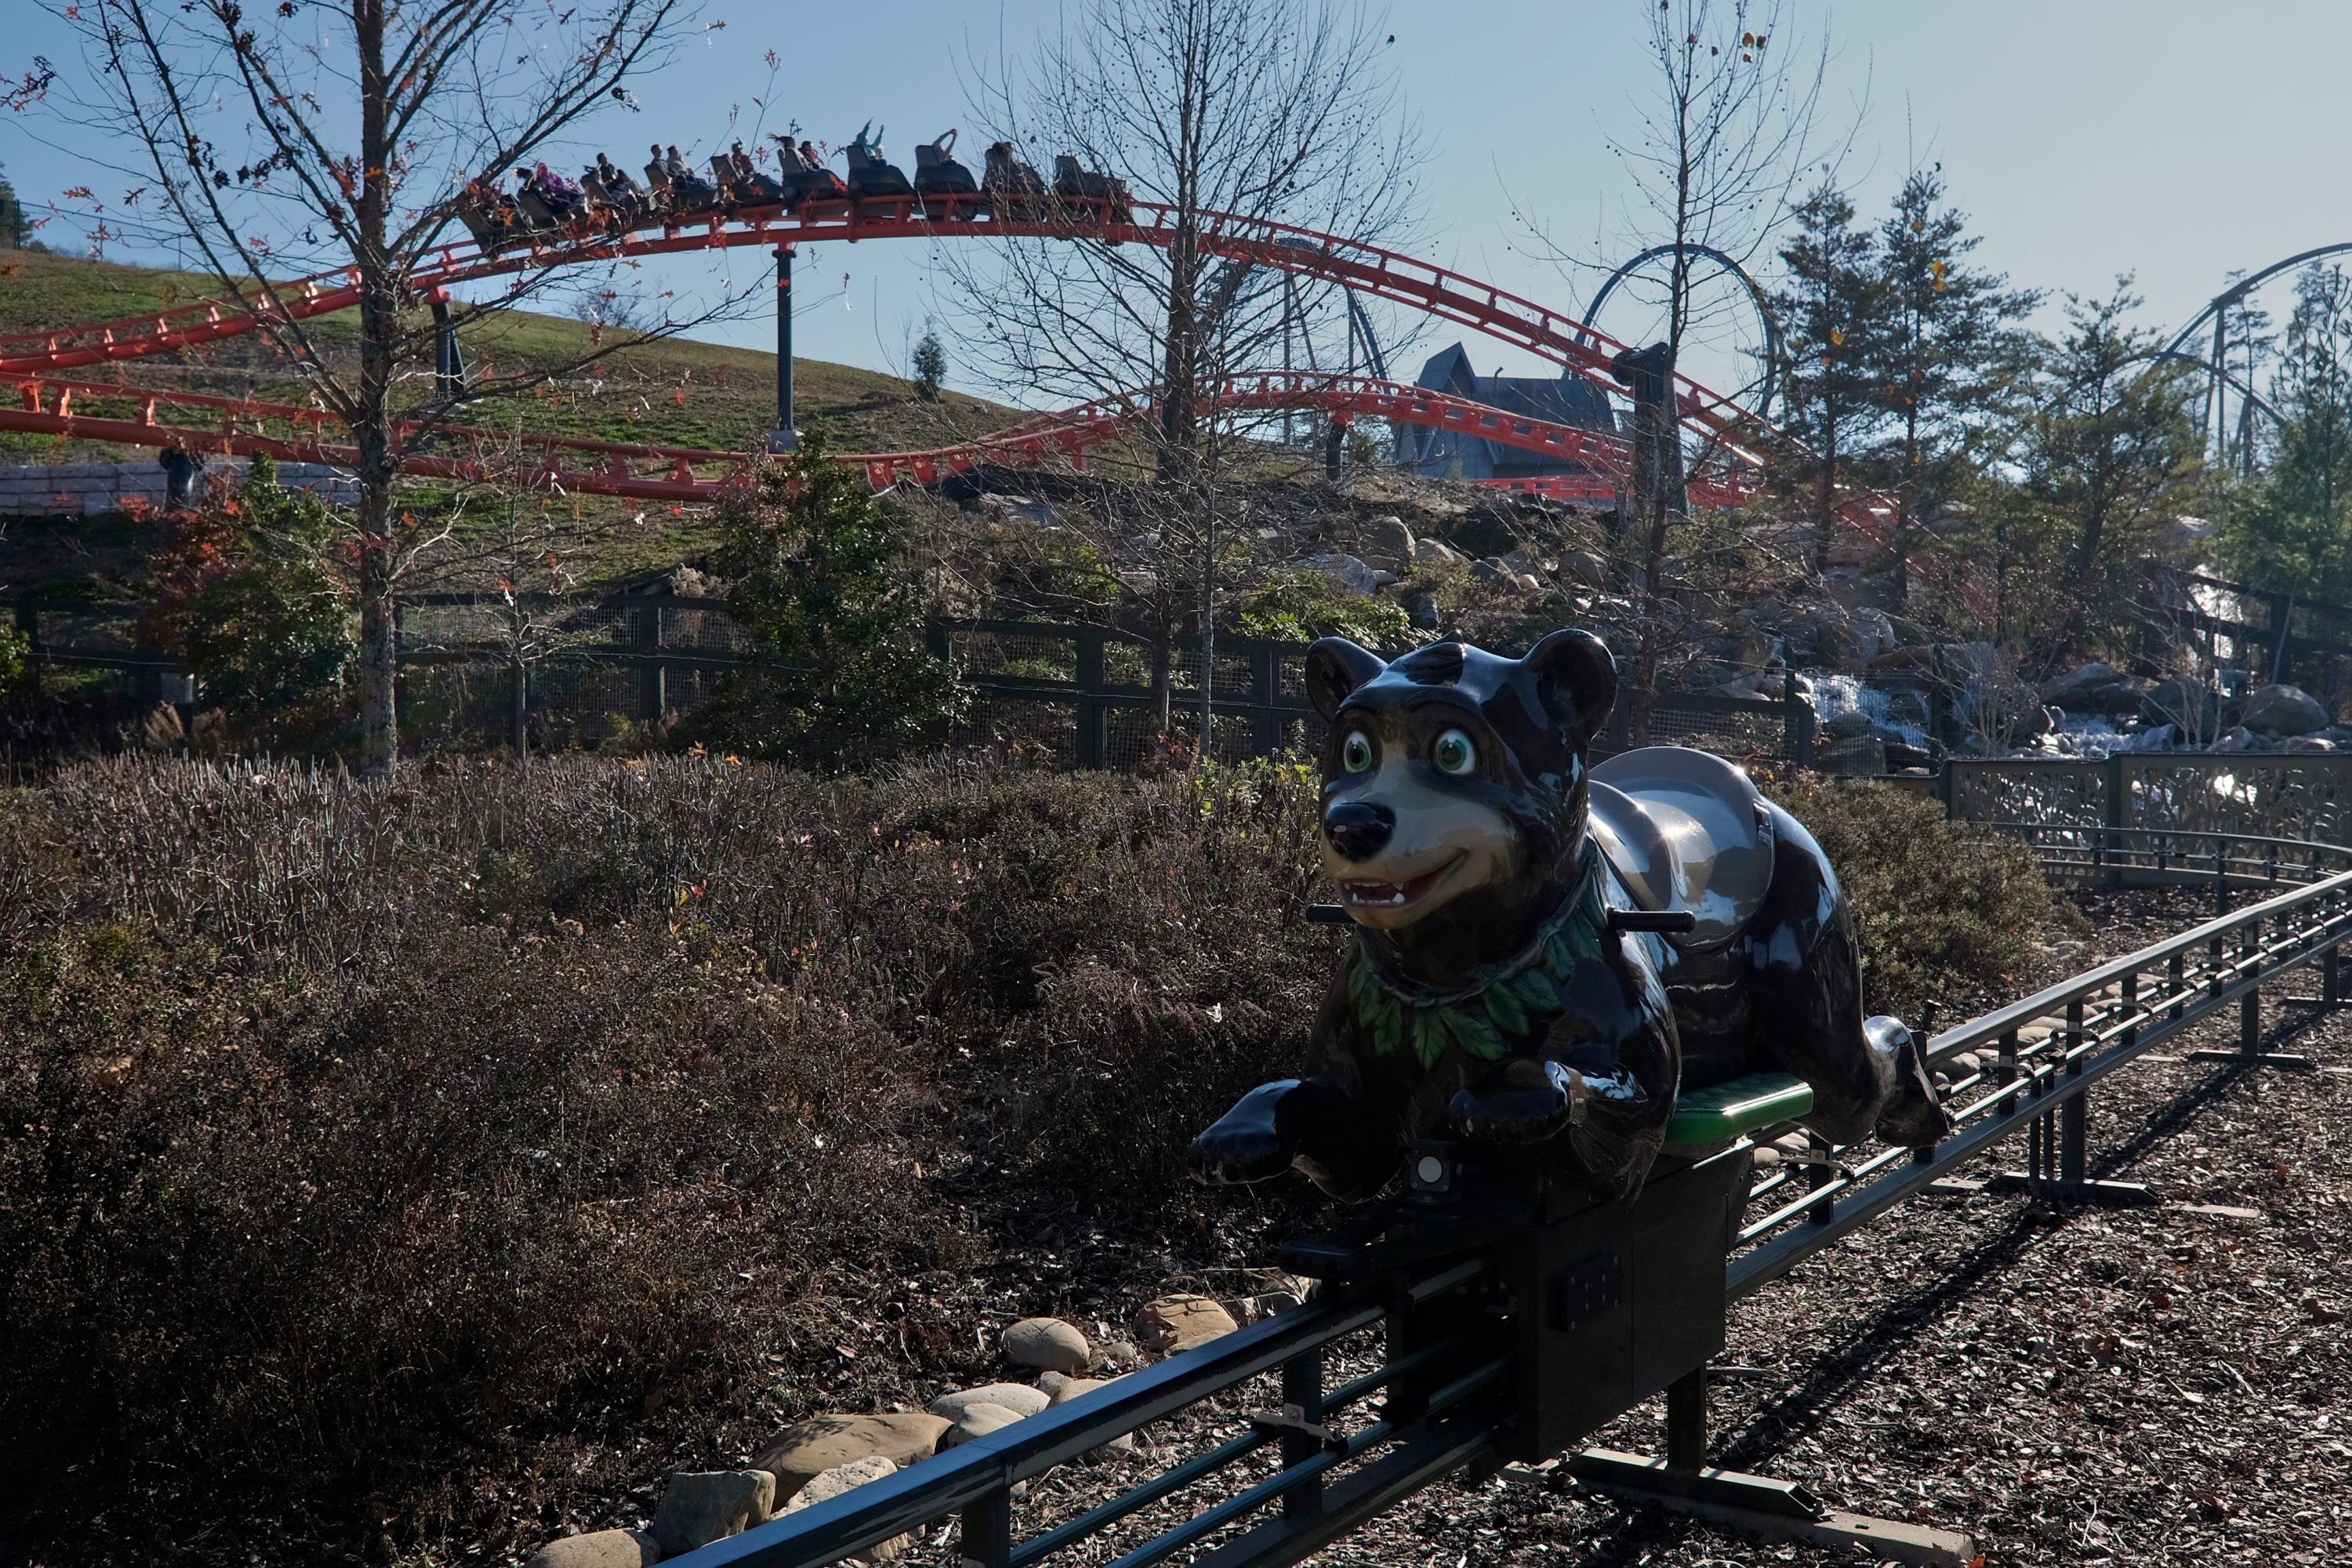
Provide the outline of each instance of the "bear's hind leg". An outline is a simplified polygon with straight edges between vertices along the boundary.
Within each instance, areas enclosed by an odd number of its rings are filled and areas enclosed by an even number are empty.
[[[1864,1030],[1871,1052],[1887,1062],[1892,1089],[1876,1120],[1874,1132],[1884,1142],[1898,1147],[1927,1147],[1949,1135],[1954,1126],[1948,1112],[1939,1104],[1925,1059],[1924,1045],[1900,1019],[1886,1016],[1874,1016],[1864,1020]]]

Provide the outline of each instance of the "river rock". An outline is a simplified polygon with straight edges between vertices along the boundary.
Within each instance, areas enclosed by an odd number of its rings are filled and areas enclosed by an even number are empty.
[[[1213,1299],[1196,1295],[1172,1295],[1149,1303],[1137,1314],[1136,1326],[1143,1349],[1156,1355],[1171,1355],[1192,1349],[1238,1328],[1233,1317]]]
[[[649,1531],[665,1555],[675,1556],[766,1521],[772,1510],[778,1479],[764,1468],[731,1471],[684,1472],[672,1475]]]
[[[529,1559],[524,1568],[646,1568],[660,1560],[663,1549],[649,1533],[637,1531],[615,1529],[574,1535],[550,1542]]]
[[[827,1501],[862,1486],[894,1475],[898,1468],[888,1459],[878,1455],[835,1468],[813,1478],[778,1510],[779,1516]],[[910,1552],[917,1543],[916,1533],[909,1532],[889,1539],[846,1560],[854,1563],[875,1563],[892,1562]]]
[[[1018,1364],[1069,1374],[1084,1372],[1090,1363],[1092,1350],[1085,1335],[1071,1323],[1054,1318],[1029,1318],[1015,1323],[1003,1331],[1003,1345],[1006,1358]]]
[[[2321,702],[2301,689],[2289,683],[2262,686],[2244,699],[2240,714],[2241,722],[2250,729],[2286,736],[2302,736],[2326,729],[2330,721],[2328,713]]]
[[[1437,566],[1457,563],[1464,558],[1440,540],[1423,537],[1414,540],[1413,563],[1422,566]]]
[[[1024,1418],[1022,1415],[1003,1405],[986,1402],[974,1402],[962,1407],[963,1413],[949,1428],[940,1440],[941,1449],[950,1448],[1009,1426]]]
[[[2338,748],[2335,742],[2320,736],[2305,735],[2293,737],[2285,741],[2283,748],[2285,752],[2297,754],[2334,753]]]
[[[751,1459],[751,1467],[774,1476],[777,1497],[789,1499],[817,1474],[861,1459],[880,1455],[902,1468],[933,1455],[952,1422],[931,1414],[891,1414],[879,1415],[830,1415],[817,1416],[787,1429]]]
[[[1052,1402],[1050,1394],[1042,1388],[1021,1384],[999,1383],[942,1395],[929,1404],[930,1414],[951,1422],[961,1421],[972,1407],[981,1405],[993,1405],[1013,1412],[1016,1417],[1037,1414],[1047,1408]]]

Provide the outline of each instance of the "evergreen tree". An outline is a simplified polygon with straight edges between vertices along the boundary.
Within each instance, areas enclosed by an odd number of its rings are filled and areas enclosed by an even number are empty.
[[[1856,225],[1853,205],[1843,193],[1825,182],[1794,208],[1795,234],[1780,254],[1790,285],[1777,297],[1790,362],[1783,389],[1790,427],[1811,448],[1801,456],[1798,479],[1813,491],[1817,531],[1816,565],[1825,565],[1841,478],[1876,430],[1883,412],[1874,364],[1885,311],[1883,270],[1874,236]]]
[[[2284,418],[2276,434],[2275,455],[2268,469],[2235,499],[2222,540],[2225,555],[2236,574],[2256,584],[2338,602],[2352,598],[2352,279],[2337,266],[2313,266],[2300,274],[2272,396]]]
[[[793,453],[765,460],[750,484],[732,492],[720,510],[726,537],[713,563],[731,582],[730,613],[751,636],[763,663],[737,679],[690,726],[734,750],[821,768],[858,765],[943,738],[960,700],[950,668],[924,647],[919,604],[898,573],[898,547],[860,469],[831,459],[823,432],[811,432]]]
[[[180,517],[155,565],[156,593],[146,618],[148,639],[158,648],[179,655],[199,679],[205,704],[225,710],[240,727],[275,745],[304,745],[341,719],[345,673],[356,652],[350,591],[331,568],[337,522],[318,497],[282,484],[268,456],[257,455],[241,487],[209,487],[194,510]]]
[[[0,248],[21,249],[26,247],[32,233],[20,200],[5,174],[0,174]]]
[[[947,369],[947,356],[936,332],[927,331],[914,347],[911,366],[918,393],[926,400],[938,401]]]
[[[2017,324],[2041,303],[2038,293],[2008,290],[2006,276],[1975,271],[1966,262],[1980,239],[1968,234],[1965,216],[1946,204],[1940,167],[1914,173],[1906,182],[1878,235],[1879,328],[1866,342],[1876,401],[1885,418],[1876,456],[1882,484],[1898,503],[1897,560],[1911,547],[1919,521],[1949,499],[1979,458],[1991,417],[2027,366],[2030,341]]]
[[[2190,416],[2193,372],[2176,363],[2153,362],[2159,339],[2126,319],[2142,303],[2125,276],[2104,302],[2066,296],[2067,330],[2042,350],[2022,452],[2032,500],[2057,516],[2074,542],[2065,580],[2049,585],[2064,604],[2053,653],[2077,652],[2095,630],[2103,637],[2121,626],[2137,584],[2134,575],[2105,571],[2116,560],[2137,558],[2152,524],[2186,503],[2201,473],[2202,444]]]

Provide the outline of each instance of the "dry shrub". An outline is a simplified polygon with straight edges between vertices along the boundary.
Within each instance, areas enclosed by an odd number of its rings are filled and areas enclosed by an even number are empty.
[[[256,982],[202,946],[169,948],[127,925],[100,923],[39,942],[7,969],[0,1222],[7,1365],[0,1412],[18,1470],[47,1478],[62,1510],[86,1500],[58,1468],[97,1455],[168,1462],[157,1472],[317,1511],[330,1534],[365,1530],[355,1505],[370,1498],[415,1529],[468,1473],[518,1463],[539,1439],[641,1416],[649,1387],[688,1390],[726,1376],[782,1334],[798,1292],[836,1257],[922,1258],[936,1227],[905,1173],[909,1082],[892,1037],[829,1003],[759,982],[739,964],[696,965],[666,940],[509,932],[442,921],[408,937],[382,983]]]
[[[1767,792],[1811,832],[1822,847],[1853,905],[1862,942],[1865,1006],[1918,1022],[1926,1006],[1939,1009],[1939,1027],[1981,1002],[2012,999],[2040,960],[2036,934],[2047,928],[2080,924],[2080,916],[2044,883],[2030,848],[2016,836],[1979,825],[1946,822],[1941,804],[1931,797],[1885,784],[1804,775],[1767,786]]]

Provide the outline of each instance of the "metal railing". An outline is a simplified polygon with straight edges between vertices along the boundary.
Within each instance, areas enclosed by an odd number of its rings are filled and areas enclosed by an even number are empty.
[[[954,1448],[917,1467],[707,1546],[680,1560],[699,1568],[814,1568],[959,1515],[962,1561],[978,1568],[1028,1568],[1186,1489],[1221,1479],[1261,1449],[1276,1448],[1276,1468],[1127,1549],[1112,1568],[1147,1568],[1256,1514],[1278,1513],[1214,1552],[1221,1568],[1293,1563],[1480,1454],[1507,1400],[1509,1342],[1491,1315],[1472,1312],[1468,1327],[1413,1343],[1418,1310],[1455,1293],[1492,1289],[1495,1260],[1485,1255],[1426,1264],[1404,1276],[1326,1296]],[[1145,1426],[1271,1373],[1280,1373],[1282,1408],[1251,1416],[1246,1431],[1026,1540],[1014,1539],[1014,1488]],[[1391,1358],[1370,1373],[1326,1390],[1325,1352],[1352,1333],[1385,1326]],[[1377,1415],[1344,1434],[1338,1424],[1382,1390],[1389,1397]]]
[[[2028,1186],[2061,1198],[2087,1194],[2088,1092],[2097,1082],[2166,1039],[2235,1003],[2240,1010],[2240,1045],[2233,1056],[2249,1064],[2300,1061],[2264,1055],[2260,1042],[2260,993],[2288,972],[2316,963],[2322,967],[2320,1003],[2339,1003],[2339,946],[2352,931],[2352,869],[2330,869],[2321,862],[2352,863],[2352,850],[2302,841],[2215,834],[2202,855],[2181,842],[2198,836],[2137,830],[2097,829],[2093,845],[2066,840],[2077,828],[2029,828],[2040,851],[2049,870],[2105,880],[2141,876],[2211,883],[2219,888],[2305,884],[2085,972],[1932,1037],[1926,1046],[1930,1067],[1949,1068],[1957,1131],[1929,1151],[1823,1149],[1820,1159],[1778,1172],[1753,1188],[1750,1202],[1781,1195],[1778,1205],[1740,1230],[1727,1281],[1732,1297],[1746,1295],[2023,1127],[2029,1131]]]

